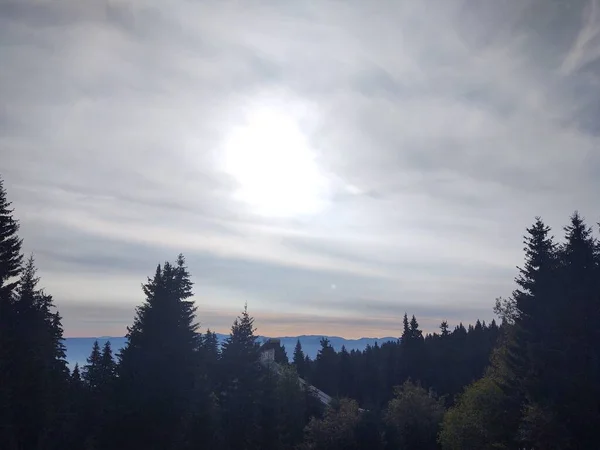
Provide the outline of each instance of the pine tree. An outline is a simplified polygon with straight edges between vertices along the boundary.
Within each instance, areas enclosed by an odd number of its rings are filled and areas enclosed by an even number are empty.
[[[419,325],[417,321],[415,316],[413,315],[410,322],[410,336],[412,340],[420,341],[423,337],[422,332],[419,328]]]
[[[221,358],[222,381],[221,386],[222,424],[224,430],[235,429],[235,433],[226,433],[226,445],[228,449],[257,448],[260,441],[260,422],[261,414],[260,405],[262,370],[259,361],[259,346],[255,333],[254,320],[249,314],[246,305],[241,315],[236,318],[232,326],[230,335],[222,345]]]
[[[87,359],[87,363],[83,369],[82,377],[91,390],[96,390],[101,386],[102,380],[102,355],[98,341],[96,340],[93,345],[90,355]]]
[[[22,273],[12,301],[14,317],[11,325],[14,335],[10,351],[10,377],[7,384],[12,395],[12,402],[9,406],[12,410],[14,435],[17,443],[24,448],[39,446],[43,448],[59,448],[62,443],[60,436],[64,421],[62,416],[65,412],[66,396],[69,383],[69,373],[66,363],[62,332],[61,319],[58,313],[53,311],[54,306],[52,297],[36,287],[39,281],[37,276],[33,257],[30,257]]]
[[[12,371],[12,360],[11,351],[15,338],[14,321],[13,294],[17,284],[17,278],[21,272],[22,265],[21,240],[18,236],[19,224],[13,217],[13,211],[10,207],[12,203],[8,201],[2,178],[0,178],[0,448],[10,448],[17,445],[15,441],[14,430],[12,426],[12,413],[10,408],[11,400],[11,380],[9,375]]]
[[[201,365],[200,370],[205,378],[205,382],[209,384],[209,391],[216,385],[219,377],[218,370],[218,365],[220,357],[220,352],[217,334],[208,329],[204,335],[200,339],[200,351]]]
[[[542,379],[547,379],[546,389],[532,392],[536,395],[534,406],[543,413],[544,427],[540,429],[538,420],[527,423],[539,432],[536,442],[554,439],[557,424],[562,425],[564,443],[561,448],[591,448],[597,445],[597,430],[600,425],[600,411],[598,407],[600,399],[600,362],[595,356],[599,354],[597,349],[600,336],[600,280],[596,252],[598,242],[577,212],[572,215],[570,224],[565,228],[566,242],[559,249],[560,261],[560,306],[555,310],[560,316],[553,329],[560,332],[559,336],[553,336],[552,354],[547,355],[555,360],[545,360],[547,368],[549,362],[559,363],[551,378],[544,372]],[[542,401],[548,398],[552,400],[550,404]]]
[[[303,378],[305,377],[305,356],[299,339],[298,339],[294,350],[293,359],[293,363],[299,376]]]
[[[121,415],[128,418],[127,423],[118,424],[112,435],[119,438],[119,442],[112,443],[113,448],[132,448],[161,449],[168,448],[180,433],[184,416],[188,414],[197,380],[199,340],[195,320],[195,308],[192,301],[188,300],[192,295],[192,284],[183,256],[179,255],[175,265],[167,262],[157,267],[154,277],[149,279],[142,287],[147,300],[137,308],[133,325],[128,328],[126,345],[119,355],[117,394]],[[147,427],[148,423],[162,423],[161,427]]]
[[[318,353],[315,362],[313,377],[313,385],[326,393],[332,397],[336,397],[338,394],[338,385],[337,381],[338,377],[338,360],[337,355],[328,338],[324,337],[320,340],[321,348]]]
[[[425,351],[424,340],[419,325],[414,314],[409,322],[406,313],[403,319],[403,333],[400,347],[401,367],[399,371],[400,375],[400,380],[396,380],[396,384],[400,381],[404,382],[408,379],[415,381],[423,381],[425,369]]]
[[[527,229],[527,235],[524,240],[525,248],[525,263],[516,279],[518,287],[513,293],[511,303],[514,304],[513,323],[506,338],[506,351],[499,354],[504,356],[498,360],[502,367],[496,367],[495,372],[501,373],[500,384],[508,399],[507,413],[505,420],[505,428],[514,430],[515,436],[519,414],[525,404],[537,404],[539,400],[547,403],[542,408],[553,408],[547,402],[548,398],[547,393],[554,383],[547,369],[552,357],[551,350],[556,343],[553,329],[560,316],[560,300],[556,295],[556,246],[548,228],[538,216],[533,226]],[[531,434],[524,431],[525,444],[532,445],[531,439],[525,435]]]
[[[448,325],[447,321],[443,321],[440,326],[441,334],[442,337],[446,337],[450,334]]]
[[[116,364],[113,355],[111,346],[110,341],[106,341],[103,348],[100,360],[100,365],[101,383],[104,388],[108,387],[114,380],[116,376]]]
[[[79,386],[82,382],[82,380],[80,372],[78,363],[76,363],[73,370],[71,374],[71,382],[76,385]]]
[[[13,217],[13,211],[10,207],[12,203],[8,201],[4,187],[2,178],[0,178],[0,306],[6,306],[6,303],[10,302],[12,293],[19,283],[17,277],[21,274],[23,257],[21,251],[22,240],[18,236],[19,224]]]
[[[410,335],[411,337],[409,322],[407,313],[405,311],[403,318],[403,331],[401,340],[410,339]]]
[[[283,365],[288,365],[289,361],[286,350],[284,345],[280,343],[275,346],[274,351],[274,359],[276,363]]]
[[[219,347],[218,338],[215,332],[212,332],[209,328],[201,339],[201,346],[204,350],[210,359],[215,361],[219,359],[220,354]]]
[[[336,391],[342,397],[355,398],[354,393],[354,381],[351,358],[349,353],[343,345],[338,356],[338,385]]]

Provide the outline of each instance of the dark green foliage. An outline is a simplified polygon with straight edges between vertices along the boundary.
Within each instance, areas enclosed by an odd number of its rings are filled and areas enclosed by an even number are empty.
[[[358,450],[357,430],[361,419],[358,405],[356,401],[349,399],[342,399],[334,405],[328,406],[322,419],[312,418],[305,430],[305,442],[300,448],[303,450]]]
[[[396,448],[415,448],[426,450],[433,450],[437,448],[437,436],[444,413],[443,403],[434,397],[432,393],[425,390],[420,385],[407,381],[402,385],[395,388],[394,398],[389,402],[384,416],[389,432],[387,440]]]
[[[507,399],[506,394],[499,388],[498,384],[493,378],[488,376],[481,379],[469,386],[461,396],[456,405],[445,414],[439,440],[444,450],[489,450],[509,448],[508,443],[512,441],[511,430],[505,426],[506,415],[505,410]]]
[[[305,377],[306,375],[305,371],[306,367],[306,359],[301,346],[300,340],[297,340],[296,347],[295,345],[293,356],[293,364],[295,367],[297,372],[300,377]]]
[[[45,448],[59,448],[63,443],[60,437],[62,431],[69,380],[69,374],[66,364],[60,317],[54,310],[52,297],[39,289],[33,257],[31,257],[22,271],[21,278],[12,298],[12,319],[9,330],[12,336],[10,348],[5,350],[3,365],[7,370],[8,404],[11,414],[11,433],[15,443],[22,448],[34,448],[38,446]]]
[[[283,450],[293,449],[302,442],[303,436],[303,430],[307,420],[306,418],[309,406],[307,403],[309,400],[301,388],[298,379],[298,375],[293,367],[285,367],[277,380],[276,391],[276,411],[279,448]]]
[[[183,255],[179,256],[174,264],[167,262],[157,268],[153,278],[149,278],[142,288],[146,298],[145,303],[137,308],[133,325],[128,328],[127,342],[119,356],[117,392],[120,419],[113,434],[116,439],[115,446],[121,448],[141,447],[147,449],[164,449],[171,445],[183,425],[183,418],[188,415],[197,378],[199,338],[195,321],[195,308],[192,301],[188,300],[192,295],[192,285]],[[148,427],[149,423],[162,425]]]
[[[221,354],[221,367],[220,402],[222,406],[222,425],[225,430],[236,430],[235,433],[227,433],[225,437],[225,446],[230,449],[246,449],[259,448],[261,436],[259,424],[264,413],[259,400],[264,387],[263,382],[264,369],[259,365],[259,346],[255,333],[254,320],[248,313],[246,306],[243,312],[234,322],[231,329],[231,334],[223,344]]]
[[[93,390],[97,389],[101,384],[101,359],[102,357],[100,347],[98,341],[95,341],[90,355],[87,359],[87,364],[84,366],[82,376],[83,379],[89,387]]]
[[[310,380],[317,387],[333,397],[338,396],[338,384],[337,379],[339,375],[338,355],[337,354],[331,345],[330,341],[326,338],[322,338],[320,342],[321,348],[318,353],[315,361]]]
[[[0,177],[0,297],[2,304],[9,301],[13,291],[17,286],[18,282],[17,278],[21,273],[23,257],[21,251],[22,240],[18,236],[19,224],[13,217],[13,211],[10,207],[12,203],[8,201],[4,187],[3,181]]]
[[[11,350],[15,338],[14,321],[13,294],[18,282],[17,278],[20,274],[22,261],[21,245],[22,241],[17,234],[20,225],[13,216],[13,211],[10,207],[12,203],[8,201],[2,178],[0,178],[0,448],[9,448],[18,444],[14,440],[12,413],[10,409],[11,386],[12,382],[10,378]]]
[[[79,368],[79,365],[76,363],[72,372],[71,373],[71,382],[76,386],[82,386],[82,379]]]

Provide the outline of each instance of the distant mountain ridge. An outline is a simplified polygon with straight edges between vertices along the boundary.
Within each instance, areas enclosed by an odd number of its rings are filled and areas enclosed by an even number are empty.
[[[304,353],[312,359],[316,357],[317,353],[320,348],[320,342],[321,338],[326,337],[330,342],[334,349],[338,352],[344,345],[348,351],[355,350],[363,350],[369,345],[380,344],[398,339],[394,337],[346,339],[336,336],[312,335],[302,335],[300,336],[293,336],[277,337],[285,347],[288,356],[291,360],[297,340],[300,340]],[[106,341],[110,341],[114,352],[118,352],[126,343],[126,337],[120,337],[102,336],[100,337],[77,337],[65,338],[65,343],[68,363],[72,368],[77,362],[80,366],[85,364],[88,357],[91,351],[94,341],[98,340],[101,345]],[[221,344],[229,335],[217,333],[217,338]],[[259,336],[259,342],[270,337]]]

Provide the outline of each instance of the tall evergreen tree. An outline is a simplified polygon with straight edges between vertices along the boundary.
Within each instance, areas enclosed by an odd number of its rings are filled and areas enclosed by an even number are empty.
[[[406,313],[403,320],[404,327],[401,342],[401,355],[402,360],[401,367],[399,371],[401,380],[395,379],[395,385],[410,379],[414,381],[424,381],[425,365],[426,365],[424,339],[416,318],[414,314],[409,322]]]
[[[93,345],[90,355],[87,359],[87,364],[83,367],[82,377],[85,382],[92,390],[96,390],[101,384],[102,377],[101,370],[101,362],[102,356],[99,344],[97,340],[96,340]]]
[[[111,384],[116,376],[116,363],[113,356],[111,345],[110,341],[106,341],[103,347],[101,356],[100,360],[101,376],[102,384],[105,388]]]
[[[63,343],[61,319],[58,313],[54,311],[53,298],[37,287],[39,280],[37,276],[33,257],[30,257],[23,271],[12,301],[14,315],[12,325],[14,336],[9,355],[10,378],[8,384],[11,394],[10,407],[12,411],[14,435],[19,448],[59,448],[63,443],[60,437],[63,425],[69,374],[65,358],[65,347]]]
[[[0,306],[5,306],[10,301],[12,293],[18,284],[18,276],[21,274],[23,257],[21,251],[22,240],[17,234],[19,227],[18,221],[13,216],[13,209],[11,209],[11,202],[8,201],[2,178],[0,178]]]
[[[514,306],[514,324],[508,329],[507,344],[507,351],[500,354],[505,356],[499,360],[503,367],[496,370],[503,374],[500,385],[509,396],[510,403],[508,409],[511,413],[506,416],[505,426],[514,428],[518,427],[518,420],[523,403],[534,404],[543,397],[547,398],[547,393],[554,383],[546,369],[551,357],[548,351],[556,344],[552,342],[555,338],[553,329],[559,318],[560,300],[556,295],[556,246],[550,234],[550,228],[538,217],[532,227],[528,228],[524,242],[525,246],[525,265],[520,269],[516,281],[518,288],[513,292],[512,299]],[[544,404],[543,409],[551,408],[550,404]]]
[[[79,386],[82,382],[82,378],[80,372],[78,363],[76,363],[73,370],[71,374],[71,380],[74,384]]]
[[[157,268],[154,276],[142,286],[146,299],[137,309],[133,325],[128,328],[126,344],[119,356],[118,389],[121,417],[128,419],[112,434],[120,440],[113,445],[117,448],[128,448],[165,449],[172,444],[180,431],[184,415],[188,413],[197,377],[199,340],[195,320],[195,307],[189,299],[192,295],[192,283],[182,254],[174,264],[167,262]],[[147,427],[149,423],[161,423],[160,427]]]
[[[338,357],[328,338],[324,337],[320,341],[321,347],[316,357],[313,375],[313,385],[333,397],[338,397]]]
[[[231,450],[260,448],[260,431],[261,409],[260,397],[262,392],[262,371],[259,361],[259,346],[255,333],[254,320],[249,314],[246,305],[241,316],[237,317],[232,326],[230,335],[222,345],[221,358],[222,381],[221,388],[222,422],[224,430],[235,430],[235,433],[226,433],[226,447]]]
[[[298,339],[294,349],[293,358],[293,364],[295,367],[297,372],[300,377],[305,377],[305,356],[299,339]]]
[[[16,287],[22,266],[21,240],[18,235],[19,225],[17,221],[13,216],[13,211],[7,197],[2,178],[0,178],[0,448],[11,448],[16,445],[12,423],[13,423],[11,407],[11,380],[9,376],[11,372],[11,350],[15,338],[14,333],[14,325],[13,294]]]
[[[572,215],[570,224],[565,229],[566,241],[559,251],[561,263],[560,268],[560,303],[557,311],[559,315],[554,327],[554,333],[559,332],[560,336],[554,335],[548,346],[553,352],[547,356],[555,358],[546,360],[546,368],[550,362],[560,363],[549,378],[544,374],[543,379],[547,379],[546,389],[535,391],[535,411],[542,411],[543,427],[538,426],[540,414],[536,414],[536,420],[528,422],[539,436],[533,440],[546,442],[546,436],[556,443],[554,436],[558,424],[562,425],[564,441],[561,448],[590,448],[597,445],[597,431],[600,426],[600,364],[598,346],[600,335],[600,274],[597,264],[596,250],[598,243],[578,212]],[[550,405],[545,401],[550,398]]]
[[[209,389],[216,385],[219,374],[218,373],[218,364],[220,356],[220,350],[217,334],[208,329],[205,334],[200,337],[200,350],[201,366],[200,370],[209,385]]]

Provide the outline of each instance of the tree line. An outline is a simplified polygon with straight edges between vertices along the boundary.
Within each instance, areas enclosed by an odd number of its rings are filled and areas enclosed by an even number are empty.
[[[0,448],[9,450],[100,449],[271,449],[275,450],[410,449],[576,449],[597,447],[595,433],[600,424],[600,248],[598,240],[577,212],[571,218],[562,242],[557,242],[541,219],[537,219],[525,236],[525,260],[516,277],[517,288],[509,298],[497,300],[494,309],[502,321],[453,327],[442,321],[438,332],[424,335],[415,316],[404,315],[397,340],[361,350],[334,349],[325,337],[314,361],[305,355],[298,341],[290,362],[282,345],[275,346],[275,359],[281,370],[275,371],[260,363],[260,348],[253,319],[246,307],[236,319],[225,342],[220,346],[213,331],[200,332],[194,304],[191,277],[183,256],[159,265],[142,286],[143,299],[127,332],[125,347],[114,355],[109,342],[95,342],[85,365],[68,370],[60,316],[51,296],[41,288],[33,257],[24,259],[18,224],[0,178]],[[326,407],[299,383],[299,376],[335,399]]]

